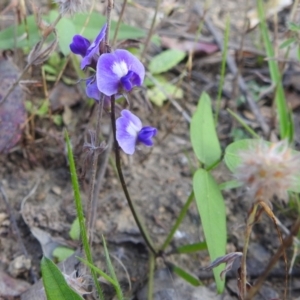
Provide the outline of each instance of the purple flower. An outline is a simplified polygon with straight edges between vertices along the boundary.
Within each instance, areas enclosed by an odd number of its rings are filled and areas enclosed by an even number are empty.
[[[104,104],[103,102],[103,107],[106,112],[109,112],[111,107],[110,97],[107,96],[102,94],[98,89],[96,82],[95,76],[92,76],[86,80],[86,93],[88,97],[93,99],[97,101],[98,102],[102,99],[102,95],[104,96],[103,98]]]
[[[90,44],[89,40],[80,35],[75,35],[71,44],[70,43],[70,48],[73,53],[76,54],[80,55],[83,57],[85,56],[88,48],[89,48]]]
[[[118,49],[111,53],[102,54],[98,60],[96,72],[97,84],[99,90],[106,95],[109,96],[119,93],[123,91],[129,92],[135,86],[141,86],[143,82],[145,74],[145,70],[143,65],[136,57],[126,50],[122,50]]]
[[[100,55],[100,44],[103,39],[104,39],[106,31],[107,25],[105,23],[100,32],[92,44],[85,38],[83,36],[79,35],[75,35],[71,44],[70,43],[70,48],[73,53],[81,55],[83,58],[81,62],[81,69],[83,69],[89,66],[95,67],[96,65],[97,60]]]
[[[152,138],[157,134],[157,129],[149,126],[143,127],[140,119],[129,111],[125,109],[126,110],[122,110],[121,115],[116,121],[116,138],[120,146],[125,153],[131,155],[134,153],[136,144],[140,142],[148,146],[152,146],[153,144]]]

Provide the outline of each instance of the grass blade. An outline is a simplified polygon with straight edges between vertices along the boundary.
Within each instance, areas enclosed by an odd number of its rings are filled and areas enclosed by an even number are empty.
[[[80,192],[76,169],[72,149],[69,137],[67,131],[65,131],[65,137],[67,146],[68,154],[68,158],[70,169],[72,185],[75,200],[75,204],[80,227],[80,233],[86,257],[89,263],[93,266],[93,261],[88,239],[83,210],[83,207]],[[96,273],[92,268],[91,272],[95,286],[101,300],[105,300],[104,299],[103,293],[98,281]]]

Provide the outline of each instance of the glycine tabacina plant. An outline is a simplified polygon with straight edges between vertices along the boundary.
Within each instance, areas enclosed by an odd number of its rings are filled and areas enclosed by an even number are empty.
[[[86,92],[87,96],[97,101],[103,101],[104,107],[108,109],[109,103],[109,97],[114,96],[118,97],[131,91],[135,87],[142,86],[145,75],[145,69],[142,63],[132,54],[128,50],[118,49],[110,53],[104,53],[104,48],[103,43],[107,26],[106,23],[94,41],[91,44],[87,39],[80,35],[75,35],[70,46],[72,52],[82,56],[81,69],[89,67],[95,70],[94,75],[86,79]],[[116,137],[119,145],[126,154],[132,155],[135,151],[136,146],[139,142],[149,147],[153,145],[152,139],[157,133],[157,129],[153,127],[147,126],[143,127],[140,119],[127,109],[121,110],[121,116],[116,121]]]

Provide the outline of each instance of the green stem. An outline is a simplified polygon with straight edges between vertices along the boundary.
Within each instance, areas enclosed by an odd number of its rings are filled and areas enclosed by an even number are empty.
[[[164,243],[161,248],[162,251],[165,250],[170,243],[175,233],[182,222],[182,221],[186,215],[186,214],[191,203],[194,199],[194,192],[191,192],[186,202],[182,208],[178,217],[173,227],[169,233]]]
[[[158,254],[156,250],[153,245],[153,243],[146,229],[139,216],[132,200],[128,191],[126,183],[123,174],[121,166],[121,160],[120,156],[119,147],[116,137],[116,130],[115,107],[115,96],[111,96],[111,119],[112,127],[114,138],[114,146],[115,154],[116,166],[118,173],[120,182],[130,209],[137,225],[144,239],[146,244],[150,250],[156,257]]]
[[[89,244],[89,239],[87,233],[87,229],[85,224],[85,220],[80,192],[79,187],[75,164],[73,155],[71,145],[67,131],[65,131],[65,137],[67,145],[68,155],[72,184],[74,195],[76,209],[80,227],[80,232],[84,250],[87,261],[92,265],[94,265],[91,250]],[[99,284],[96,272],[91,268],[91,272],[95,286],[101,300],[104,300],[103,292]]]

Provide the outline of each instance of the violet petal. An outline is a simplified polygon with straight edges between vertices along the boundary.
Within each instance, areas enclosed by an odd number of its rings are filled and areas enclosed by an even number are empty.
[[[96,38],[88,48],[86,52],[86,54],[81,62],[81,69],[83,69],[88,66],[92,64],[93,59],[95,59],[96,60],[100,54],[100,50],[99,49],[101,41],[104,39],[106,31],[107,25],[105,23],[100,32]]]
[[[71,51],[75,54],[81,55],[83,57],[85,56],[90,45],[90,43],[87,39],[80,35],[75,35],[71,44],[70,43],[70,47]]]
[[[153,144],[152,138],[157,134],[157,129],[153,127],[148,126],[144,126],[138,134],[138,141],[146,145],[147,146],[152,146]]]
[[[131,155],[134,153],[138,134],[142,127],[142,124],[139,118],[127,110],[123,110],[121,113],[121,117],[116,120],[116,138],[119,144],[119,145],[125,153]]]
[[[125,87],[125,90],[129,91],[130,86],[140,86],[144,79],[145,74],[145,70],[143,65],[136,57],[126,50],[117,50],[112,53],[108,53],[101,55],[98,60],[97,67],[97,84],[100,91],[109,96],[116,94],[120,91],[122,87]]]
[[[95,77],[91,77],[86,80],[86,93],[88,97],[93,99],[97,101],[97,102],[100,101],[101,97],[101,93],[98,88],[97,85],[97,81],[96,83]]]

